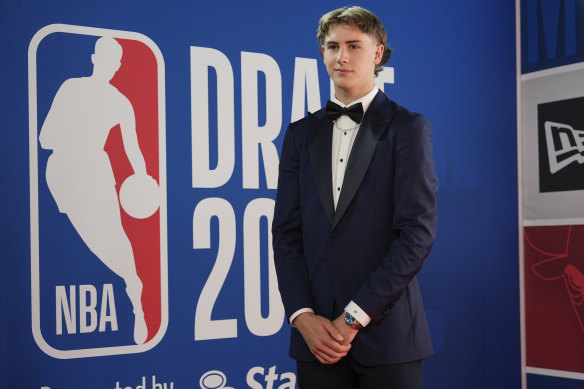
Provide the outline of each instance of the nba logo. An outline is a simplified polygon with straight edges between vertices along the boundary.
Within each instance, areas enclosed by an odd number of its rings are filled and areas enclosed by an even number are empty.
[[[31,269],[32,331],[37,344],[45,353],[56,358],[75,358],[143,352],[155,346],[163,338],[168,321],[166,226],[166,199],[164,81],[164,64],[159,48],[148,38],[138,33],[65,25],[50,25],[37,32],[29,46],[29,129],[31,224]]]

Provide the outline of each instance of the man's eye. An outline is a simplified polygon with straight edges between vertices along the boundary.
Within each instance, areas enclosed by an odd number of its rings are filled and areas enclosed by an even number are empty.
[[[356,49],[360,47],[356,45],[355,45],[351,45],[350,48],[352,49]]]
[[[336,45],[331,45],[327,48],[330,50],[335,50],[339,47]]]

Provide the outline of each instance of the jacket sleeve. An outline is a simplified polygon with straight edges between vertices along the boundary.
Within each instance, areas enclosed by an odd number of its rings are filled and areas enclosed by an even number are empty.
[[[306,308],[314,309],[310,283],[305,263],[302,233],[300,202],[299,172],[300,162],[300,147],[294,134],[294,128],[292,123],[287,129],[282,147],[277,191],[272,228],[274,259],[279,288],[287,318],[299,309]]]
[[[422,115],[415,116],[405,115],[406,119],[398,118],[394,121],[394,162],[395,166],[393,227],[395,238],[380,263],[369,275],[353,297],[353,301],[375,321],[381,320],[391,309],[399,299],[405,289],[421,268],[434,242],[437,219],[437,204],[436,197],[438,182],[434,169],[431,139],[431,127],[429,121]]]

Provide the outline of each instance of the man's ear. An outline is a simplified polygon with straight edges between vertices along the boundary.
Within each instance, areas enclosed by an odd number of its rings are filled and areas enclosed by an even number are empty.
[[[376,48],[375,53],[374,62],[376,65],[379,64],[382,58],[384,50],[384,45],[382,44],[378,44]]]
[[[325,49],[324,45],[321,45],[321,57],[324,58],[324,53]]]

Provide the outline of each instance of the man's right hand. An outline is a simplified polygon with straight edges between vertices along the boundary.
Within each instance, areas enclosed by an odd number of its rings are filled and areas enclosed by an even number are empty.
[[[299,330],[310,350],[321,363],[326,364],[334,364],[347,354],[351,346],[350,344],[344,345],[342,344],[344,340],[341,334],[336,328],[331,321],[321,316],[316,315],[310,312],[304,312],[295,318],[292,324]]]

